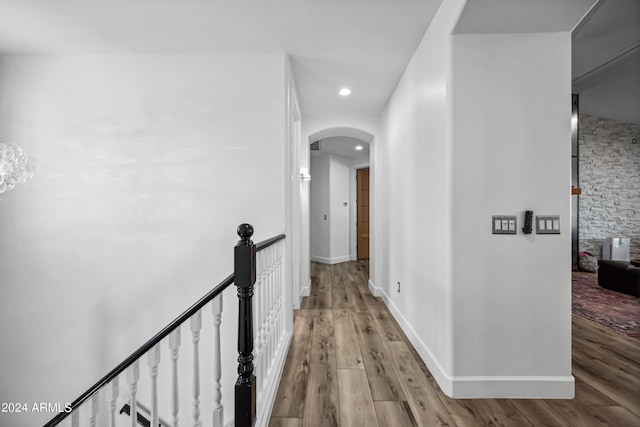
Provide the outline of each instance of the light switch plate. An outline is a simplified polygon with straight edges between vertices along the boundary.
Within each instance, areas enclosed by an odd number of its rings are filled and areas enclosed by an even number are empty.
[[[536,216],[536,234],[560,234],[560,216],[555,215],[553,216]]]
[[[517,216],[494,215],[492,218],[492,234],[517,234]]]

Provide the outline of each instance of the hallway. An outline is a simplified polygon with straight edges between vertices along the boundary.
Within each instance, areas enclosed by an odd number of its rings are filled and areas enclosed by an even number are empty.
[[[640,363],[637,359],[640,341],[619,335],[577,318],[573,317],[573,369],[576,380],[576,399],[569,400],[479,399],[452,399],[445,396],[381,300],[371,295],[367,287],[368,260],[331,265],[312,263],[312,282],[311,295],[305,298],[295,315],[293,338],[273,409],[270,427],[325,426],[477,426],[482,425],[527,426],[632,426],[640,422],[640,405],[633,399],[637,394],[637,376],[640,371]]]

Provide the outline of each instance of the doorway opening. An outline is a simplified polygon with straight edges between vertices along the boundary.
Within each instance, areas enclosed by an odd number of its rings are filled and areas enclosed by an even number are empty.
[[[310,158],[310,173],[312,177],[310,188],[310,260],[326,264],[335,264],[369,257],[369,170],[370,162],[369,143],[353,137],[332,136],[321,140],[311,141]]]

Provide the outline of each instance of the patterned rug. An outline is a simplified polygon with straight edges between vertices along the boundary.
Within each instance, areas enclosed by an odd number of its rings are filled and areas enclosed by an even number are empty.
[[[597,273],[572,272],[572,313],[579,317],[599,324],[627,336],[640,337],[640,298],[599,287],[597,281]]]

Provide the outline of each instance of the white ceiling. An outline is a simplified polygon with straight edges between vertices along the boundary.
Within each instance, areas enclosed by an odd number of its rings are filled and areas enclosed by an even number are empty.
[[[368,165],[370,161],[370,148],[369,144],[358,139],[349,137],[331,137],[319,141],[320,145],[320,151],[311,151],[311,156],[313,157],[325,154],[332,154],[352,159],[354,160],[354,164],[361,165]],[[361,146],[363,150],[356,150],[355,146]]]
[[[457,24],[454,31],[455,34],[518,33],[559,32],[571,31],[593,4],[597,0],[468,0]]]
[[[579,94],[579,109],[581,113],[640,125],[640,0],[600,0],[587,16],[573,32],[572,72],[573,92]]]
[[[436,0],[0,0],[0,54],[47,53],[135,53],[286,52],[290,55],[303,114],[308,117],[341,114],[365,115],[377,114],[381,111],[442,1]],[[638,51],[640,24],[639,0],[601,0],[593,13],[574,32],[574,92],[579,92],[581,112],[635,123],[639,123],[640,93]],[[469,0],[455,29],[458,34],[478,32],[570,31],[594,0]],[[348,98],[338,97],[337,90],[342,86],[350,86],[354,93]],[[620,57],[625,48],[631,51]]]
[[[427,28],[442,0],[55,0],[0,0],[0,53],[48,53],[239,52],[286,52],[290,54],[302,111],[306,116],[319,116],[331,114],[378,114],[386,102]],[[341,86],[349,86],[353,92],[349,98],[338,97],[337,92]]]

